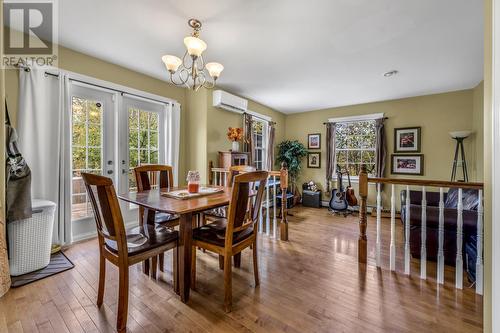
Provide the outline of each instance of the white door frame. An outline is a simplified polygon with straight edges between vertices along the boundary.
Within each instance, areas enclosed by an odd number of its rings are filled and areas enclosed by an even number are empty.
[[[491,152],[485,150],[485,154],[491,153],[491,167],[492,199],[490,205],[492,212],[492,230],[491,241],[492,251],[490,261],[492,266],[491,283],[492,288],[491,293],[492,306],[491,308],[492,332],[500,332],[500,228],[500,205],[496,204],[500,201],[500,131],[498,130],[500,127],[500,0],[492,0],[492,11],[493,15],[492,20],[492,92],[491,119],[490,130],[492,134],[492,138],[491,143],[492,147]]]

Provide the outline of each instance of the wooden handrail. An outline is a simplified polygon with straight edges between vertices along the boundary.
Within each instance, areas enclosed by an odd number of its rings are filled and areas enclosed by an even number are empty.
[[[366,180],[370,183],[396,184],[401,185],[414,185],[419,186],[438,187],[451,188],[474,189],[483,189],[484,185],[483,183],[475,182],[455,182],[434,180],[412,179],[403,179],[389,178],[369,178]]]

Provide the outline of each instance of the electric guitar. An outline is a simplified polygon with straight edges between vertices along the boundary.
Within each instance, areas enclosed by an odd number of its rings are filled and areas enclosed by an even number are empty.
[[[330,209],[334,211],[339,212],[346,211],[348,207],[347,196],[346,198],[346,193],[344,190],[342,182],[342,173],[338,164],[336,168],[337,177],[337,181],[338,189],[333,189],[331,194],[331,198],[329,204]]]

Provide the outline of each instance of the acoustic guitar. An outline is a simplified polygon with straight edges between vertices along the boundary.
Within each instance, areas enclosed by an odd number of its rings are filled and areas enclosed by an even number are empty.
[[[343,187],[342,178],[342,173],[338,164],[336,170],[337,176],[337,180],[338,188],[332,190],[331,197],[329,204],[330,209],[336,212],[342,212],[347,210],[348,204],[346,194]]]
[[[346,189],[346,198],[349,206],[356,206],[358,205],[358,201],[353,188],[352,187],[349,172],[347,172],[348,178],[348,182],[349,184],[347,188]]]

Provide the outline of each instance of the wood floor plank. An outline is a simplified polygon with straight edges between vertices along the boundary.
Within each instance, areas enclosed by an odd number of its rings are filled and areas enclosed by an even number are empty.
[[[171,251],[167,252],[165,258],[165,272],[160,272],[158,280],[154,280],[141,273],[139,265],[130,267],[128,332],[229,332],[432,332],[482,332],[482,297],[475,294],[474,288],[454,289],[454,267],[445,266],[445,286],[436,285],[436,263],[427,263],[428,278],[422,281],[419,276],[420,260],[411,259],[411,276],[404,275],[404,244],[403,229],[400,223],[396,224],[396,273],[389,271],[389,254],[390,224],[387,218],[382,220],[382,269],[375,268],[375,219],[368,217],[368,265],[360,266],[357,262],[357,248],[358,230],[357,218],[332,216],[327,210],[297,207],[291,210],[293,216],[289,217],[289,242],[283,242],[259,236],[259,254],[260,286],[254,287],[251,251],[243,251],[241,269],[233,269],[233,312],[225,313],[223,309],[223,271],[218,268],[218,255],[197,251],[197,288],[192,292],[189,304],[182,303],[172,289]],[[75,264],[74,269],[26,286],[12,290],[0,300],[0,332],[70,332],[81,333],[114,332],[116,323],[118,272],[112,264],[107,265],[106,285],[104,303],[100,310],[96,306],[99,259],[96,239],[73,245],[65,252]]]

